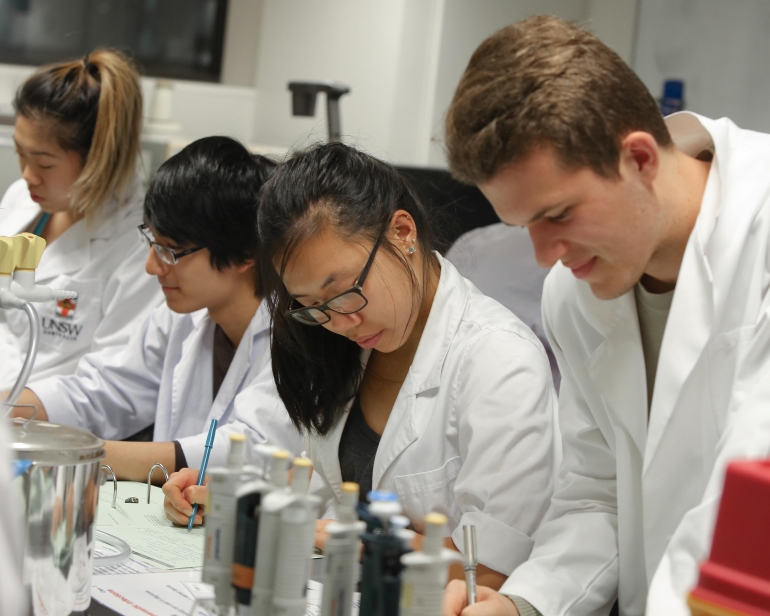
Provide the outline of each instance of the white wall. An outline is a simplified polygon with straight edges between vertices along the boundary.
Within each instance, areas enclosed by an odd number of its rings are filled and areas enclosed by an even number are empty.
[[[402,164],[441,166],[445,165],[441,139],[443,117],[461,75],[475,47],[499,28],[536,13],[552,13],[568,19],[584,21],[589,17],[587,0],[331,0],[311,3],[306,0],[263,0],[256,86],[259,93],[254,139],[259,142],[295,147],[326,136],[323,106],[318,108],[315,119],[292,118],[290,114],[290,97],[285,84],[294,79],[331,79],[351,85],[351,93],[341,99],[342,128],[345,140]]]
[[[347,139],[373,151],[382,152],[388,143],[393,111],[393,94],[397,87],[397,72],[405,6],[409,0],[327,0],[321,2],[310,2],[306,0],[263,0],[256,83],[259,94],[256,111],[254,141],[290,147],[318,139],[326,139],[325,100],[319,95],[315,118],[291,117],[291,95],[287,88],[287,82],[297,80],[333,80],[351,86],[351,93],[342,97],[340,103],[342,130]]]
[[[661,96],[663,80],[673,78],[685,79],[685,108],[715,118],[727,116],[743,127],[770,133],[770,116],[768,112],[770,96],[770,74],[767,69],[770,56],[770,3],[766,0],[698,0],[640,0],[640,6],[637,41],[633,67],[656,97]]]

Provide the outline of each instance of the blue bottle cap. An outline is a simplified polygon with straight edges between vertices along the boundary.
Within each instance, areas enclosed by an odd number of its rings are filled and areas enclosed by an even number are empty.
[[[368,502],[398,502],[398,496],[394,492],[386,491],[370,491],[367,496]]]
[[[676,80],[668,80],[664,81],[664,86],[663,99],[683,99],[684,88],[684,84],[683,80],[674,79]]]

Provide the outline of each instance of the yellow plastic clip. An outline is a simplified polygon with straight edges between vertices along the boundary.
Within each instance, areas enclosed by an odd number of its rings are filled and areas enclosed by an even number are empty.
[[[6,237],[0,237],[0,276],[10,276],[14,271],[16,263],[16,253],[15,244],[12,238]]]
[[[14,243],[18,252],[16,260],[16,269],[21,270],[35,270],[38,266],[46,245],[46,241],[42,238],[31,233],[22,233],[13,237]]]

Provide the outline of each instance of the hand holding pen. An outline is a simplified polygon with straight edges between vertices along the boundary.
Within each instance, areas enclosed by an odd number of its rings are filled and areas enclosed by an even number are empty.
[[[204,449],[204,453],[198,477],[197,485],[199,486],[203,485],[210,455],[211,450],[213,446],[216,431],[218,423],[218,419],[212,419],[206,442]],[[188,524],[188,533],[192,530],[196,514],[198,510],[198,504],[195,502]]]

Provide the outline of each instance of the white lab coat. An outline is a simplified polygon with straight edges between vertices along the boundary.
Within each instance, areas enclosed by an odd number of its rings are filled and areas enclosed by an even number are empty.
[[[714,145],[715,153],[699,216],[686,248],[662,344],[648,426],[645,366],[633,291],[611,301],[596,300],[587,284],[558,264],[546,281],[543,306],[545,326],[561,368],[560,418],[564,442],[564,462],[548,522],[541,527],[530,561],[515,571],[501,592],[522,596],[547,616],[607,613],[618,588],[620,614],[667,616],[687,615],[686,595],[697,582],[698,562],[707,557],[727,459],[770,455],[770,294],[770,136],[742,130],[726,119],[715,121],[684,112],[666,119],[677,147],[692,156]]]
[[[36,282],[52,287],[77,291],[78,295],[74,311],[54,301],[35,303],[41,322],[40,344],[32,375],[36,379],[58,374],[71,374],[84,354],[127,342],[131,332],[139,328],[147,316],[162,300],[160,286],[155,278],[146,273],[144,267],[147,251],[138,237],[136,228],[142,221],[143,190],[138,175],[127,192],[130,196],[121,208],[114,198],[105,204],[102,214],[90,227],[84,218],[77,222],[46,248],[36,272]],[[18,376],[28,347],[29,325],[25,314],[18,310],[0,311],[0,391],[10,389]],[[39,205],[32,201],[25,180],[18,180],[11,185],[0,202],[0,235],[11,236],[27,230],[41,213]]]
[[[547,510],[555,476],[557,431],[555,425],[556,400],[546,353],[536,336],[516,317],[496,301],[483,295],[448,262],[439,256],[442,270],[437,292],[414,359],[388,419],[374,462],[372,488],[396,492],[406,514],[420,533],[424,530],[423,517],[432,510],[446,514],[454,544],[462,548],[462,525],[473,524],[477,530],[479,562],[497,571],[507,573],[528,557],[533,543],[531,538]],[[342,493],[338,448],[347,415],[324,437],[307,438],[307,451],[315,466],[311,487],[330,506],[325,517],[334,517],[334,507]]]
[[[51,422],[84,428],[103,438],[112,440],[125,438],[155,422],[154,441],[179,441],[190,468],[199,468],[210,422],[217,418],[219,425],[210,460],[210,466],[224,466],[229,448],[228,435],[234,432],[244,433],[252,447],[246,447],[247,457],[256,456],[252,445],[269,442],[297,454],[302,451],[302,438],[290,422],[285,408],[278,398],[272,375],[269,345],[269,320],[264,301],[255,314],[238,347],[217,396],[213,399],[213,348],[215,325],[205,309],[188,315],[174,313],[164,304],[158,307],[124,347],[84,355],[74,375],[50,378],[33,383],[29,386],[41,400]],[[239,395],[247,388],[250,394],[242,399]]]

